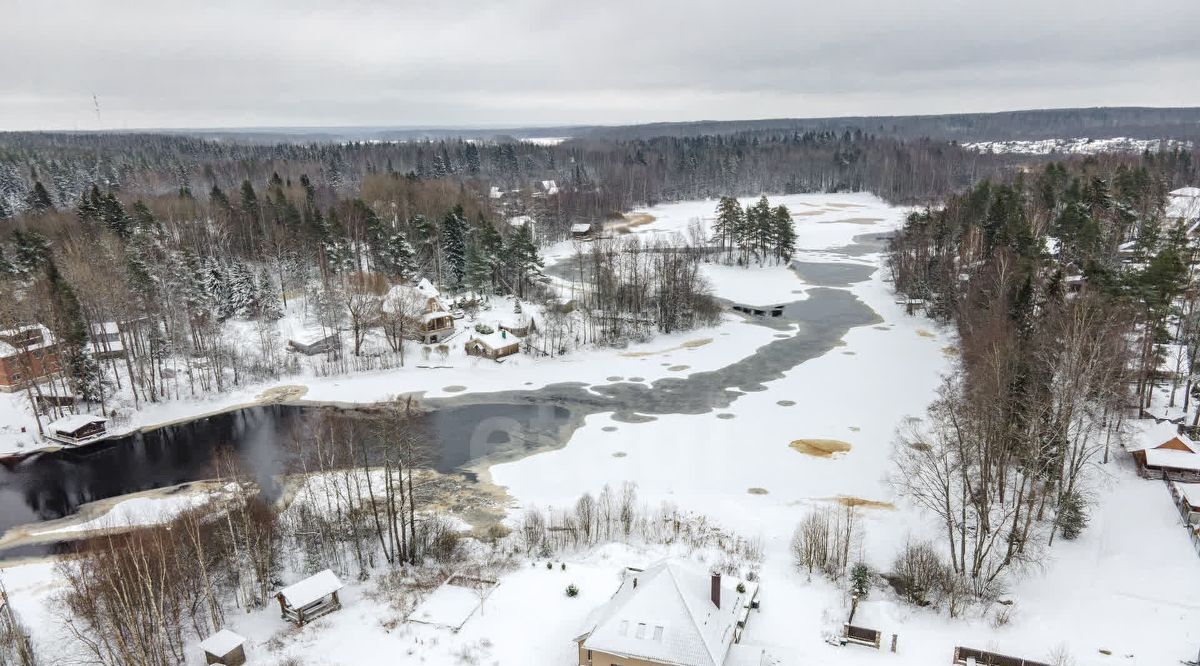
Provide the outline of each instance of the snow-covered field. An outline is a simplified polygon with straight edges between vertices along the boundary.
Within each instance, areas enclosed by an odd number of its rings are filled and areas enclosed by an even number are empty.
[[[761,391],[739,396],[727,410],[697,415],[666,415],[645,423],[618,422],[605,413],[589,416],[564,447],[491,467],[491,478],[513,497],[513,517],[527,507],[565,507],[584,492],[598,493],[604,485],[637,482],[639,501],[651,507],[665,501],[763,541],[762,610],[751,617],[743,642],[765,646],[783,666],[891,663],[913,666],[948,663],[955,644],[1046,660],[1060,648],[1073,655],[1076,664],[1166,665],[1194,657],[1200,641],[1200,556],[1193,550],[1163,484],[1138,479],[1123,452],[1102,470],[1091,524],[1076,542],[1057,542],[1039,568],[1025,573],[1004,598],[1013,600],[1006,623],[995,622],[995,608],[957,618],[900,604],[885,589],[874,590],[867,610],[887,642],[898,633],[898,653],[827,645],[822,634],[839,628],[848,604],[843,590],[818,577],[808,579],[793,568],[787,545],[797,521],[812,507],[862,499],[864,537],[858,557],[884,571],[908,536],[927,536],[934,526],[895,496],[887,482],[894,429],[906,418],[921,414],[956,352],[954,336],[924,318],[905,315],[884,280],[885,270],[845,288],[877,312],[883,323],[851,329],[835,349],[795,367]],[[251,663],[276,664],[291,656],[310,664],[410,663],[446,666],[462,663],[545,666],[576,663],[573,637],[586,614],[616,590],[623,567],[647,565],[667,551],[611,543],[567,558],[566,569],[527,565],[502,577],[499,585],[459,631],[403,622],[403,615],[372,592],[372,583],[350,584],[341,597],[345,608],[299,630],[284,625],[275,609],[230,616],[231,628],[247,636]],[[729,318],[713,330],[662,338],[629,350],[591,350],[559,359],[517,359],[502,365],[452,357],[438,369],[408,368],[362,376],[302,380],[309,400],[368,401],[411,390],[441,395],[444,387],[460,384],[472,392],[526,388],[561,381],[603,382],[608,375],[658,377],[680,375],[659,361],[663,358],[690,366],[688,373],[727,366],[779,335],[804,335],[796,326],[783,332]],[[858,234],[885,232],[902,222],[903,213],[868,195],[798,195],[771,199],[795,212],[801,261],[879,264],[880,257],[840,251]],[[800,300],[812,286],[786,268],[705,267],[717,296],[754,303]],[[52,645],[60,635],[47,609],[56,584],[51,565],[36,563],[0,570],[16,606],[42,646]],[[662,205],[643,211],[655,217],[634,234],[683,234],[694,219],[709,224],[715,201]],[[850,450],[832,457],[807,456],[788,445],[802,437],[842,440]],[[546,253],[553,262],[571,256],[567,242]],[[569,582],[579,586],[580,596],[569,599],[563,592]],[[228,401],[249,400],[264,387],[255,387]],[[710,338],[706,345],[682,346],[686,341]],[[1149,429],[1140,436],[1153,440],[1162,430]],[[629,355],[630,350],[658,352],[651,356]]]

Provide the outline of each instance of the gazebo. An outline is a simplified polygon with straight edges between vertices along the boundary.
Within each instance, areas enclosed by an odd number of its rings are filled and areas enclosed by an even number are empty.
[[[337,593],[344,586],[331,570],[327,569],[282,589],[277,593],[276,597],[280,605],[282,618],[293,622],[298,626],[341,608]]]

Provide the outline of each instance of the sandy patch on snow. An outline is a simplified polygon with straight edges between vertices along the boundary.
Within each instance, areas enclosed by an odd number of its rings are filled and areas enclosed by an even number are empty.
[[[702,338],[700,339],[686,341],[675,347],[661,350],[638,352],[623,352],[618,355],[628,358],[640,358],[666,354],[671,352],[702,347],[713,342],[713,338]]]
[[[852,448],[850,443],[841,440],[827,439],[798,439],[792,441],[789,446],[799,452],[810,456],[824,458],[833,458],[835,454],[848,452]]]
[[[767,489],[759,487],[752,487],[747,490],[747,494],[758,495],[766,495],[770,493]]]
[[[301,385],[284,385],[270,388],[264,391],[257,396],[257,400],[264,403],[285,402],[302,398],[308,391],[308,387]]]
[[[814,210],[798,211],[792,212],[792,217],[803,216],[817,216],[825,214],[827,211],[819,209],[818,210]]]
[[[840,495],[833,497],[821,498],[822,500],[839,504],[846,507],[857,508],[891,510],[895,510],[896,506],[891,502],[876,500],[872,500],[854,496],[844,495]]]
[[[654,215],[638,212],[640,213],[631,213],[624,216],[624,221],[611,226],[611,230],[617,233],[626,234],[631,233],[633,229],[653,223],[656,219]]]
[[[915,333],[919,336],[927,338],[936,338],[936,334],[924,329],[917,329]]]

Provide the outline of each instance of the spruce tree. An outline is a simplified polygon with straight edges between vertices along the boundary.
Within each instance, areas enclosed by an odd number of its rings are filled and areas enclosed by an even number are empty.
[[[37,180],[26,196],[26,205],[33,213],[41,213],[55,210],[52,198],[40,180]]]
[[[443,219],[441,232],[442,240],[442,249],[445,259],[445,263],[449,284],[456,289],[462,285],[466,267],[466,262],[468,225],[464,217],[463,210],[460,204]]]

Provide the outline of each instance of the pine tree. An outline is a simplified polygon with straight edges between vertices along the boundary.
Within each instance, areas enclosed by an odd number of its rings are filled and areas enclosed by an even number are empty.
[[[389,234],[377,260],[380,268],[387,274],[405,281],[417,273],[415,258],[415,252],[402,231]]]
[[[41,213],[55,210],[52,198],[40,180],[37,180],[26,196],[26,204],[29,210],[35,213]]]
[[[735,198],[728,196],[722,196],[719,201],[716,212],[716,218],[713,225],[713,240],[720,242],[721,248],[731,251],[735,242],[736,235],[742,226],[744,217],[744,212]]]
[[[790,212],[783,204],[774,209],[771,219],[771,242],[776,258],[785,262],[790,261],[795,251],[796,234]]]
[[[860,562],[853,565],[850,574],[850,592],[857,601],[865,600],[869,595],[871,587],[872,571],[865,563]]]
[[[466,267],[466,262],[468,226],[463,214],[463,210],[460,204],[443,219],[441,232],[442,240],[442,247],[449,284],[456,289],[462,285]]]

